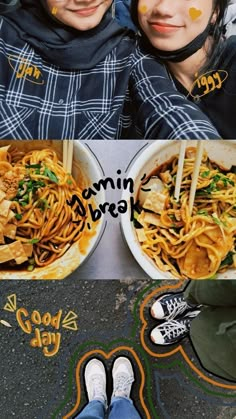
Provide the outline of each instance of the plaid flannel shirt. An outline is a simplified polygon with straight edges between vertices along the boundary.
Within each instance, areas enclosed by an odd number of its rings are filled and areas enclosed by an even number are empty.
[[[131,128],[136,131],[131,137],[154,138],[179,138],[183,139],[192,138],[218,138],[218,134],[207,118],[192,104],[177,92],[173,84],[169,79],[165,69],[154,58],[142,52],[138,44],[137,38],[126,37],[94,68],[87,70],[65,71],[46,62],[29,44],[24,42],[15,28],[2,18],[0,22],[0,139],[105,139],[126,138],[130,137]],[[9,35],[11,31],[10,39],[15,41],[9,42]]]

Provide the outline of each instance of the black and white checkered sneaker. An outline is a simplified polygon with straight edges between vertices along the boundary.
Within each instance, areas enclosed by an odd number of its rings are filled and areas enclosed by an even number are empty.
[[[154,328],[151,332],[151,335],[150,335],[152,342],[158,345],[170,345],[176,343],[188,334],[190,330],[191,321],[200,313],[200,310],[196,310],[188,313],[184,316],[178,319],[168,320]]]
[[[181,316],[188,311],[193,310],[200,307],[200,306],[190,304],[185,301],[183,293],[174,293],[170,294],[165,294],[163,295],[155,301],[151,308],[151,316],[156,319],[163,320],[168,320],[177,318]]]

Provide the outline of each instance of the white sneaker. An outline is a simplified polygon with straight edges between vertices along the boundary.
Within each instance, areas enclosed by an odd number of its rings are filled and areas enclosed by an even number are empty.
[[[113,390],[112,397],[119,397],[130,398],[130,395],[132,384],[134,381],[134,374],[132,365],[128,358],[124,357],[120,357],[115,360],[113,367],[112,373],[113,379]]]
[[[86,366],[85,371],[85,383],[89,401],[95,400],[99,400],[107,406],[106,383],[106,373],[105,368],[102,362],[95,358],[91,360],[90,360]]]

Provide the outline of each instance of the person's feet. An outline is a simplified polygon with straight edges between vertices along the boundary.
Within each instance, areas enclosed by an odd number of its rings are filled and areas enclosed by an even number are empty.
[[[152,306],[151,309],[151,316],[156,319],[163,320],[169,320],[177,318],[185,313],[190,310],[197,309],[195,308],[199,306],[189,304],[185,301],[183,293],[174,293],[170,294],[165,294],[158,298]]]
[[[120,357],[115,360],[113,367],[112,373],[113,379],[113,390],[112,397],[121,397],[130,398],[131,388],[134,381],[134,374],[132,365],[128,358],[122,357]]]
[[[184,316],[178,319],[166,321],[160,325],[159,325],[152,330],[150,337],[153,343],[160,345],[170,345],[178,342],[189,333],[191,322],[200,312],[200,310],[196,310],[188,313]]]
[[[85,371],[85,383],[89,401],[96,400],[98,400],[107,405],[106,384],[106,373],[105,368],[102,362],[95,358],[91,360],[90,360],[86,366]]]

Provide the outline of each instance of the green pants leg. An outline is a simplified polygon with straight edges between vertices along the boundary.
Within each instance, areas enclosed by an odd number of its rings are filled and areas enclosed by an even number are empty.
[[[186,301],[193,304],[201,304],[209,306],[217,306],[228,307],[232,306],[236,307],[236,280],[192,280],[188,284],[184,294]]]
[[[214,307],[203,308],[201,313],[193,320],[191,324],[190,335],[193,345],[204,368],[218,376],[230,380],[236,381],[236,307]]]
[[[229,281],[191,281],[187,287],[184,294],[187,301],[192,303],[201,304],[205,306],[197,317],[191,323],[190,335],[193,345],[204,368],[216,375],[231,381],[236,381],[236,281]]]

